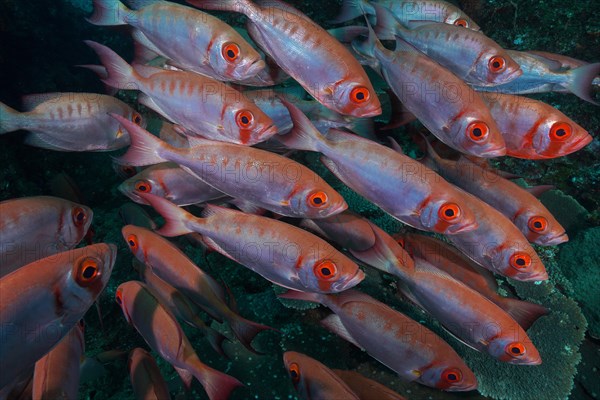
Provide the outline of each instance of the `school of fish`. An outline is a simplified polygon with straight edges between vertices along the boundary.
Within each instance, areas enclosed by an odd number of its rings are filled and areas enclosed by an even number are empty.
[[[161,132],[147,132],[148,115],[111,95],[91,93],[50,93],[24,96],[22,112],[0,102],[0,134],[24,130],[26,145],[62,152],[114,151],[129,146],[115,161],[115,170],[126,179],[117,189],[132,202],[155,209],[165,220],[160,227],[139,207],[129,203],[118,210],[125,222],[121,232],[140,280],[117,282],[116,299],[124,318],[149,346],[130,350],[127,370],[137,399],[170,399],[172,394],[150,350],[176,369],[186,391],[197,379],[210,400],[226,400],[245,383],[204,363],[181,327],[182,322],[199,330],[217,354],[227,357],[226,343],[233,340],[210,326],[202,315],[229,326],[233,337],[251,352],[261,354],[251,343],[260,332],[277,329],[242,317],[226,287],[207,273],[167,237],[186,236],[192,243],[220,254],[288,291],[279,297],[321,304],[333,312],[321,321],[324,327],[362,350],[406,381],[446,391],[469,391],[477,389],[477,376],[446,341],[425,326],[361,291],[361,282],[376,270],[392,275],[402,296],[432,316],[460,342],[499,361],[528,367],[544,362],[526,329],[550,311],[542,305],[500,295],[494,274],[521,281],[547,281],[548,273],[531,243],[553,247],[569,240],[566,231],[537,197],[550,187],[521,187],[490,166],[488,159],[504,156],[533,160],[558,158],[580,150],[594,139],[586,130],[556,108],[521,95],[552,91],[572,93],[593,104],[590,88],[599,84],[600,65],[545,52],[504,50],[458,7],[441,0],[345,0],[334,22],[347,25],[329,32],[282,0],[187,0],[188,6],[161,0],[93,0],[93,13],[86,21],[97,26],[128,25],[135,43],[135,58],[129,63],[106,45],[86,40],[101,64],[81,66],[97,74],[111,94],[118,90],[135,91],[139,102],[162,118]],[[33,399],[78,399],[80,361],[85,353],[83,317],[108,284],[118,254],[115,244],[93,242],[93,210],[77,201],[48,196],[5,199],[0,207],[0,400],[27,389]],[[286,351],[281,362],[302,399],[405,399],[381,384],[352,371],[333,370],[301,352]],[[382,114],[381,91],[372,86],[364,65],[380,75],[388,85],[392,104],[400,102],[408,116],[402,121],[390,121],[389,128],[417,120],[432,134],[414,139],[426,155],[420,161],[407,156],[396,142],[385,143],[376,136],[374,118]],[[318,152],[323,165],[344,184],[409,228],[401,232],[387,232],[350,209],[343,196],[313,170],[289,156],[296,151]],[[205,10],[244,14],[247,29],[234,28]]]

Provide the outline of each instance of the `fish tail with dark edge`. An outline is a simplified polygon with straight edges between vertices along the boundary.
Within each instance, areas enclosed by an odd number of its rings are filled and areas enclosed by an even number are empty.
[[[502,298],[500,302],[501,307],[525,330],[527,330],[532,326],[534,322],[542,316],[547,315],[550,311],[545,307],[538,304],[511,298]]]
[[[126,16],[132,12],[118,0],[93,0],[93,14],[88,18],[85,19],[92,24],[102,26],[127,25]]]
[[[233,332],[240,342],[242,344],[249,350],[257,354],[262,354],[253,348],[251,344],[253,339],[261,332],[265,330],[276,330],[268,326],[257,323],[246,319],[236,314],[235,316],[228,321]]]
[[[110,115],[118,121],[129,133],[131,144],[127,151],[123,156],[116,158],[116,161],[120,164],[125,165],[142,166],[156,164],[167,161],[160,154],[160,150],[164,148],[169,148],[170,146],[149,132],[125,118],[117,114],[111,113]]]
[[[223,347],[223,343],[225,340],[229,341],[229,339],[225,336],[219,332],[207,326],[204,332],[207,340],[211,346],[216,352],[222,356],[227,357],[226,353],[224,351]]]
[[[396,19],[389,9],[375,3],[373,7],[376,12],[377,23],[374,30],[379,40],[395,40],[396,34],[401,34],[405,30],[402,26]]]
[[[116,53],[108,47],[93,41],[85,40],[84,42],[96,52],[102,64],[106,69],[107,77],[101,80],[106,84],[116,88],[130,90],[140,90],[139,82],[142,77],[129,64]]]
[[[186,223],[193,219],[200,221],[201,219],[197,218],[183,209],[169,201],[161,197],[151,194],[143,193],[139,192],[138,195],[152,206],[165,220],[165,224],[155,232],[163,236],[170,237],[179,236],[194,232],[192,229],[188,228]]]
[[[594,63],[592,64],[584,65],[572,71],[573,79],[569,86],[569,90],[574,94],[580,98],[595,105],[600,105],[600,104],[593,99],[591,93],[591,88],[595,78],[600,74],[600,63]]]
[[[20,118],[21,113],[14,109],[1,102],[0,103],[0,134],[11,132],[21,129]]]
[[[320,151],[320,143],[322,143],[326,140],[323,136],[314,126],[302,111],[294,105],[283,98],[279,98],[286,107],[287,107],[293,123],[293,129],[288,133],[284,135],[277,135],[276,139],[289,148],[297,150]]]
[[[245,386],[243,384],[233,377],[212,368],[204,364],[195,356],[195,360],[190,363],[189,370],[194,376],[203,386],[210,400],[227,400],[234,389]]]
[[[343,0],[342,4],[342,8],[339,15],[334,18],[330,22],[335,24],[344,22],[352,20],[365,14],[375,15],[375,11],[372,5],[366,0]]]

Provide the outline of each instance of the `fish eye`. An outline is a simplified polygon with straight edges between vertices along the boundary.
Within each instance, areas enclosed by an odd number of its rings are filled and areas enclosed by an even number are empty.
[[[132,234],[127,237],[127,243],[129,246],[132,252],[138,251],[137,250],[139,246],[139,243],[136,235]]]
[[[528,224],[528,228],[532,231],[538,233],[540,233],[544,231],[547,227],[548,223],[547,219],[541,216],[534,216],[529,219]]]
[[[323,260],[314,266],[314,272],[317,277],[324,280],[329,280],[335,277],[337,273],[337,266],[333,261],[329,260]]]
[[[360,87],[356,87],[351,91],[350,96],[351,101],[358,104],[366,102],[369,99],[370,95],[369,91],[366,87],[358,86]]]
[[[236,121],[237,125],[241,128],[249,128],[252,124],[254,120],[254,116],[251,112],[246,110],[241,110],[243,111],[239,111],[236,115]]]
[[[140,180],[135,183],[135,190],[143,193],[147,193],[151,192],[152,188],[152,185],[146,180]]]
[[[122,299],[122,289],[117,289],[115,297],[117,304],[121,306],[123,302]]]
[[[468,28],[468,23],[465,19],[459,18],[461,19],[457,19],[454,23],[454,25],[462,27]]]
[[[82,287],[86,287],[92,284],[100,274],[98,263],[96,259],[91,257],[87,257],[82,260],[78,265],[75,277],[76,282]]]
[[[132,116],[132,122],[139,126],[140,126],[142,122],[142,118],[140,114],[136,112],[134,112]]]
[[[558,122],[553,124],[550,130],[550,139],[553,141],[563,141],[570,137],[572,133],[572,127],[567,123],[562,122]]]
[[[454,203],[446,203],[442,205],[438,211],[438,216],[443,220],[447,222],[454,222],[460,217],[461,213],[460,207]]]
[[[222,54],[224,58],[228,61],[232,62],[236,61],[239,57],[240,51],[240,49],[238,45],[234,43],[226,43],[222,48]]]
[[[324,206],[326,205],[328,201],[328,197],[326,193],[322,191],[317,191],[319,192],[312,193],[308,198],[308,202],[310,206],[319,208]]]
[[[518,270],[522,270],[525,269],[531,265],[532,261],[530,256],[526,253],[518,253],[520,252],[513,254],[510,258],[510,265],[514,268]]]
[[[526,354],[526,349],[524,345],[520,342],[513,342],[508,344],[507,344],[505,348],[505,352],[509,355],[513,357],[521,357]]]
[[[483,140],[488,136],[489,132],[489,128],[487,124],[483,122],[479,121],[475,121],[467,126],[467,133],[470,139],[476,142],[479,142]]]
[[[123,174],[127,177],[131,177],[135,175],[136,175],[137,171],[136,170],[133,166],[121,166],[121,170]]]
[[[297,363],[293,363],[289,365],[289,370],[290,378],[291,376],[293,382],[296,383],[300,380],[300,369],[298,364]]]
[[[504,71],[506,67],[506,61],[504,57],[498,56],[493,56],[489,61],[488,65],[490,72],[495,73],[499,73]]]
[[[79,227],[83,226],[86,223],[87,219],[87,215],[84,209],[80,207],[75,207],[72,211],[72,218],[75,225]]]
[[[455,384],[461,381],[462,379],[462,375],[461,371],[457,368],[446,368],[442,373],[442,379],[446,382],[451,384]]]

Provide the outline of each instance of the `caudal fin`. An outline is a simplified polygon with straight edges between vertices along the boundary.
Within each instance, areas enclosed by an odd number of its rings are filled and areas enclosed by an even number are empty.
[[[188,227],[188,223],[193,220],[198,220],[193,215],[169,201],[161,197],[151,194],[138,192],[137,194],[144,200],[148,202],[165,220],[165,224],[159,229],[156,232],[161,235],[169,237],[179,236],[194,232],[193,230]]]
[[[404,30],[402,26],[396,19],[389,9],[378,4],[374,2],[373,7],[376,13],[377,22],[374,28],[376,34],[379,40],[395,40],[396,34],[400,34]]]
[[[189,370],[194,376],[203,386],[210,400],[227,400],[234,389],[244,386],[241,382],[231,376],[216,370],[204,364],[195,356],[195,361],[191,363]]]
[[[251,343],[256,336],[261,332],[265,330],[275,330],[268,326],[264,325],[245,319],[237,314],[236,317],[228,321],[233,332],[240,342],[249,350],[257,354],[262,354],[252,347]]]
[[[18,110],[13,109],[5,104],[0,102],[0,134],[2,134],[14,131],[21,129],[21,114]]]
[[[322,134],[318,131],[302,111],[293,104],[282,97],[279,99],[287,108],[291,117],[294,126],[290,132],[284,135],[276,135],[275,138],[287,147],[292,149],[314,151],[320,151],[326,141]]]
[[[573,79],[569,86],[569,90],[578,97],[595,105],[600,105],[600,104],[593,99],[591,93],[591,88],[595,78],[597,78],[600,73],[600,63],[595,63],[582,66],[572,71]]]
[[[94,41],[87,40],[83,41],[96,52],[106,70],[108,76],[102,80],[105,84],[119,89],[134,90],[140,90],[139,81],[140,77],[130,65],[111,49]]]
[[[368,1],[364,0],[343,0],[342,7],[339,15],[334,18],[331,22],[334,23],[340,23],[348,21],[364,15],[365,14],[375,15],[375,11],[372,5]]]
[[[139,126],[125,118],[112,112],[110,115],[114,118],[126,129],[130,136],[131,144],[127,151],[123,156],[116,158],[117,162],[122,165],[141,166],[156,164],[166,161],[160,154],[161,150],[170,147],[158,138]]]
[[[104,26],[125,25],[127,24],[126,19],[127,15],[132,12],[118,0],[93,0],[93,5],[94,9],[91,17],[85,19],[89,22],[95,25]]]
[[[227,357],[223,349],[223,342],[230,339],[223,335],[219,332],[209,327],[208,327],[204,332],[207,340],[214,350],[222,356]]]
[[[512,298],[503,298],[500,305],[507,313],[513,317],[521,327],[525,330],[529,329],[537,319],[544,315],[548,315],[549,311],[546,307],[533,303]]]

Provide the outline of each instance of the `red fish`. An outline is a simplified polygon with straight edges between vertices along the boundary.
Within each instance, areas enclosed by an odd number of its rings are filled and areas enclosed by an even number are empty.
[[[374,380],[365,377],[359,373],[354,371],[347,371],[335,369],[332,371],[338,376],[359,396],[360,400],[407,400],[402,396],[401,396],[392,390]]]
[[[134,393],[137,399],[144,400],[170,400],[171,398],[167,384],[161,374],[156,362],[150,353],[139,347],[132,350],[129,355],[128,362],[128,367],[130,378]]]

